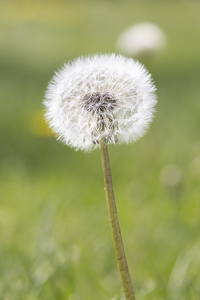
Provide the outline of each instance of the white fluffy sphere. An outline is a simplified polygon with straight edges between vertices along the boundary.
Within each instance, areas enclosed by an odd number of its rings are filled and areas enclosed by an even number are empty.
[[[100,138],[105,138],[108,143],[127,143],[136,140],[144,134],[153,117],[154,107],[156,103],[155,88],[150,75],[142,65],[130,58],[126,58],[120,55],[109,54],[107,55],[97,55],[79,58],[72,62],[64,65],[64,67],[55,74],[48,86],[44,103],[46,110],[46,118],[50,126],[61,140],[69,146],[87,151],[98,147]]]
[[[163,49],[166,43],[166,39],[165,34],[162,29],[158,26],[149,22],[143,22],[135,25],[129,28],[122,33],[119,37],[117,41],[117,48],[122,54],[133,57],[137,57],[143,55],[147,55],[155,53]]]

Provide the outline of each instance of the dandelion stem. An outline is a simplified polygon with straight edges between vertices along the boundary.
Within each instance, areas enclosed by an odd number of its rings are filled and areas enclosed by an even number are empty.
[[[135,296],[130,276],[128,267],[125,253],[121,234],[116,206],[113,188],[110,168],[109,159],[107,148],[107,144],[105,139],[100,139],[100,148],[102,164],[104,180],[106,193],[107,203],[109,215],[110,222],[114,243],[117,260],[120,273],[123,287],[126,300],[135,300]]]

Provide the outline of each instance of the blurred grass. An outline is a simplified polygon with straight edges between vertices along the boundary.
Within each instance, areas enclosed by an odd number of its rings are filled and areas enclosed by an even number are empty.
[[[88,153],[76,152],[56,141],[54,137],[33,135],[32,126],[33,117],[42,109],[42,100],[46,86],[54,71],[65,62],[81,55],[114,52],[116,38],[126,27],[141,21],[151,21],[161,26],[166,33],[168,45],[166,51],[148,63],[147,67],[152,74],[157,86],[159,99],[156,117],[147,134],[135,144],[109,147],[114,186],[120,221],[126,251],[137,299],[153,300],[174,299],[179,300],[200,299],[200,256],[199,252],[200,242],[199,232],[200,220],[200,117],[200,91],[199,80],[200,58],[200,19],[200,3],[196,1],[68,1],[17,1],[5,0],[0,2],[0,44],[1,48],[0,63],[0,133],[1,137],[0,158],[0,189],[1,199],[0,222],[1,233],[0,242],[0,299],[7,300],[65,299],[76,300],[124,299],[114,253],[105,199],[99,151]],[[175,174],[166,174],[165,167],[172,164],[179,169],[179,181],[174,185],[169,185],[166,178]]]

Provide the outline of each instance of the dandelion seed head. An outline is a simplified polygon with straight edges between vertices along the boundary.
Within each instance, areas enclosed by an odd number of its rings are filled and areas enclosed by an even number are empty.
[[[148,22],[143,22],[135,25],[125,30],[119,37],[117,41],[117,47],[118,51],[125,55],[132,57],[138,57],[144,55],[148,55],[159,52],[159,51],[163,49],[166,43],[166,37],[164,31],[158,26],[152,23]]]
[[[128,143],[136,140],[144,134],[153,118],[154,108],[156,103],[155,88],[150,75],[142,65],[130,58],[126,58],[120,55],[110,54],[105,55],[97,55],[79,58],[74,61],[64,65],[64,67],[55,74],[48,86],[44,102],[46,109],[46,118],[53,130],[62,141],[77,150],[81,149],[86,151],[91,150],[97,147],[101,138],[105,138],[108,143]]]

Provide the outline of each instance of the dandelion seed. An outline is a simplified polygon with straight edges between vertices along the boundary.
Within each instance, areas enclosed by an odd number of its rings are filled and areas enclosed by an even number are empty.
[[[52,129],[63,142],[76,149],[91,150],[97,147],[101,138],[105,138],[108,143],[128,143],[136,140],[144,134],[153,118],[154,108],[156,103],[155,88],[150,75],[142,65],[130,58],[126,58],[120,55],[110,54],[112,55],[96,55],[84,58],[79,58],[70,64],[65,64],[63,68],[56,73],[48,87],[44,103],[47,110],[46,117]]]

